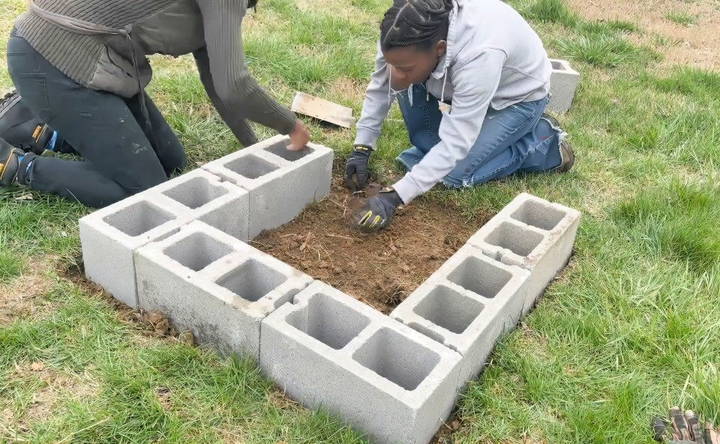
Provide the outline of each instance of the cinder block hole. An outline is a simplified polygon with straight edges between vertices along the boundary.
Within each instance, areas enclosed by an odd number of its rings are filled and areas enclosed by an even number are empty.
[[[448,275],[448,280],[466,289],[486,298],[492,298],[496,296],[510,280],[512,276],[510,272],[475,257],[468,257],[453,271]],[[441,304],[441,299],[439,299],[437,304]]]
[[[552,230],[563,219],[566,213],[537,201],[527,200],[511,215],[512,218],[527,224],[546,230]]]
[[[507,222],[503,222],[490,233],[486,238],[486,242],[504,248],[508,249],[520,256],[528,256],[540,243],[544,237],[540,234]]]
[[[278,169],[279,167],[259,157],[252,155],[247,155],[225,164],[225,167],[234,172],[249,179],[256,179]]]
[[[557,70],[565,70],[565,68],[562,62],[556,61],[551,61],[552,69]]]
[[[221,258],[232,252],[232,249],[227,245],[203,233],[198,232],[191,235],[168,247],[164,250],[164,254],[186,267],[196,271],[201,270]]]
[[[118,211],[103,218],[103,221],[130,236],[138,236],[176,218],[171,214],[146,201],[140,201]]]
[[[310,298],[306,307],[291,314],[287,319],[287,323],[323,343],[337,350],[341,349],[362,331],[369,323],[369,319],[355,310],[328,296],[318,292]]]
[[[168,190],[163,193],[170,198],[178,202],[191,209],[196,209],[226,194],[228,191],[221,186],[213,185],[205,178],[197,177]]]
[[[250,259],[239,266],[219,279],[216,283],[221,286],[226,288],[242,298],[252,302],[259,300],[287,280],[285,275],[254,259]]]
[[[481,312],[484,307],[480,302],[463,295],[448,287],[444,286],[438,286],[426,295],[420,303],[415,307],[414,312],[418,315],[437,325],[457,334],[462,334]]]
[[[352,355],[354,360],[386,379],[409,391],[413,390],[419,386],[432,371],[440,360],[440,356],[434,352],[389,328],[385,327],[379,330]]]
[[[303,150],[297,151],[291,151],[287,149],[288,141],[282,141],[265,148],[265,150],[273,154],[292,162],[300,159],[314,152],[313,148],[307,147]]]

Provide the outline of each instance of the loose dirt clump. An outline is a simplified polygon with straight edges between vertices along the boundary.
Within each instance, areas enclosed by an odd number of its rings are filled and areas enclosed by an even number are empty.
[[[292,222],[275,230],[264,232],[252,242],[255,247],[281,260],[387,314],[433,273],[438,267],[461,247],[474,232],[490,218],[490,214],[479,214],[468,221],[454,205],[430,199],[418,199],[397,213],[391,227],[377,234],[364,234],[351,227],[348,219],[359,202],[342,185],[336,177],[329,197],[307,209]],[[374,184],[368,194],[377,193],[379,186]]]

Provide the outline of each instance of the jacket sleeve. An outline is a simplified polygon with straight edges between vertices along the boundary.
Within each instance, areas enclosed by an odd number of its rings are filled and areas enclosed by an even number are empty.
[[[492,49],[481,52],[477,57],[459,67],[453,67],[451,79],[454,89],[451,112],[444,113],[440,124],[439,133],[440,140],[416,166],[394,185],[395,190],[406,204],[419,195],[428,191],[454,169],[457,163],[466,157],[478,137],[490,103],[497,90],[506,56],[503,51]]]
[[[226,107],[215,91],[211,74],[207,49],[203,47],[193,53],[195,58],[201,80],[206,91],[210,99],[217,111],[241,144],[246,147],[257,143],[257,138],[252,128],[247,121],[238,113],[234,113]]]
[[[389,94],[389,70],[378,43],[378,49],[376,57],[376,65],[375,70],[372,74],[370,82],[367,88],[361,116],[357,124],[357,132],[355,142],[356,145],[365,145],[374,149],[377,141],[380,135],[383,122],[387,116],[391,106],[392,100]]]
[[[271,98],[257,83],[246,66],[242,41],[241,26],[246,10],[246,0],[196,0],[202,14],[206,46],[209,63],[209,69],[215,91],[219,99],[227,109],[236,114],[235,120],[248,119],[274,129],[283,134],[291,133],[296,121],[294,113]]]

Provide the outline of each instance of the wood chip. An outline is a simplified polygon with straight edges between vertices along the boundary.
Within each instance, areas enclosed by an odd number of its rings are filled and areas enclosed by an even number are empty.
[[[305,115],[346,128],[351,128],[354,123],[353,113],[352,109],[302,92],[297,92],[291,107],[291,111]]]

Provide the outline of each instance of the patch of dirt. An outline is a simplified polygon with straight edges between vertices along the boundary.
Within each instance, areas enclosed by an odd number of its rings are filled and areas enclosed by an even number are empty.
[[[329,197],[306,210],[292,222],[278,229],[263,233],[252,242],[253,246],[281,260],[387,314],[402,301],[465,243],[470,236],[490,218],[491,214],[479,214],[468,222],[453,205],[420,198],[398,212],[389,228],[377,234],[366,234],[353,229],[349,223],[350,216],[359,203],[343,186],[340,179],[336,177]],[[374,185],[367,195],[377,193],[380,185]]]
[[[51,303],[42,299],[53,287],[54,281],[47,271],[54,269],[57,258],[52,256],[36,256],[29,262],[27,267],[20,276],[14,278],[8,283],[0,284],[0,326],[8,325],[17,319],[35,315],[47,311]]]
[[[40,388],[34,393],[31,402],[21,411],[15,411],[8,407],[0,412],[0,424],[13,424],[15,428],[14,432],[26,432],[31,424],[49,418],[60,404],[69,398],[78,399],[87,399],[96,396],[99,392],[99,383],[90,377],[88,372],[81,374],[73,374],[62,372],[48,366],[41,361],[18,365],[7,376],[7,382],[34,384],[34,380],[40,380]],[[8,429],[0,432],[13,432]]]
[[[687,65],[698,68],[720,71],[720,2],[713,0],[680,1],[674,0],[641,0],[637,1],[617,0],[569,0],[568,2],[572,10],[589,19],[630,21],[638,25],[642,31],[658,34],[671,40],[674,44],[668,47],[657,48],[665,55],[664,65]],[[693,16],[696,22],[687,26],[673,22],[667,18],[668,13],[679,13]]]

